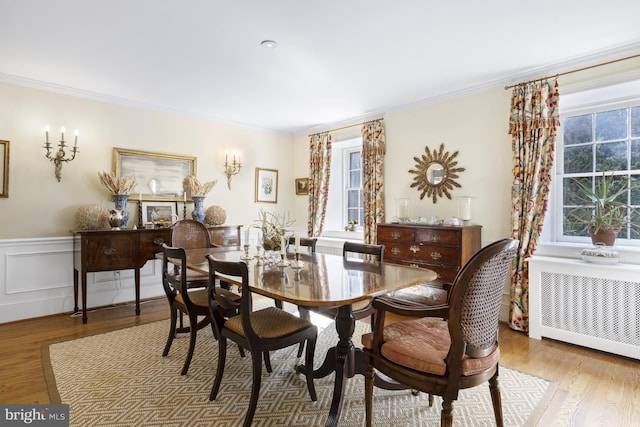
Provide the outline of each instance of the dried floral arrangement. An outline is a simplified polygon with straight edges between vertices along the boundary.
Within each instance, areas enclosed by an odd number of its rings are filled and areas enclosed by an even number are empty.
[[[226,211],[220,206],[215,205],[207,208],[204,221],[206,224],[217,225],[222,225],[226,220]]]
[[[263,248],[266,250],[280,250],[281,236],[288,240],[286,234],[286,228],[292,225],[296,220],[291,219],[289,213],[281,214],[260,210],[258,213],[259,218],[256,222],[255,226],[261,230],[263,239]]]
[[[85,230],[95,230],[107,228],[109,224],[109,212],[102,206],[95,204],[90,204],[88,205],[84,205],[79,208],[76,213],[76,224],[77,228]]]
[[[127,176],[118,178],[111,172],[101,171],[103,172],[98,172],[99,177],[102,184],[111,194],[116,195],[130,195],[137,184],[134,176]]]
[[[217,184],[217,180],[206,182],[202,184],[199,181],[195,176],[192,175],[186,178],[188,187],[191,195],[191,197],[203,197],[207,195],[213,188]]]

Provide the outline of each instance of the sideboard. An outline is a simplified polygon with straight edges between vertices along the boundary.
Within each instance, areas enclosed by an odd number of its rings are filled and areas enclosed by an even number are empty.
[[[74,311],[79,312],[78,301],[79,285],[81,286],[82,302],[82,323],[87,323],[87,273],[94,272],[134,269],[135,287],[135,311],[138,316],[140,312],[140,270],[148,260],[154,260],[156,254],[161,250],[160,246],[164,243],[171,244],[172,228],[159,228],[157,229],[143,229],[133,230],[126,229],[114,231],[110,230],[87,231],[83,230],[74,231],[74,270],[73,274],[74,282]],[[240,230],[242,226],[230,226],[209,227],[212,243],[217,246],[240,246],[241,240]]]
[[[406,223],[400,224],[378,224],[377,231],[377,243],[385,245],[384,254],[384,261],[432,269],[438,273],[438,279],[432,284],[452,283],[460,269],[481,247],[481,225],[457,226],[433,225]]]

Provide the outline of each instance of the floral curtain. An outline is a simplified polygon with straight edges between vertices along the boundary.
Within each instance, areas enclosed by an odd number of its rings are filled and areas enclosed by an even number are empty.
[[[316,237],[321,235],[324,223],[326,212],[326,206],[328,197],[331,160],[331,148],[332,136],[327,132],[315,134],[310,136],[310,156],[309,201],[308,236]]]
[[[512,212],[511,217],[513,238],[519,239],[520,243],[510,290],[509,324],[512,329],[528,332],[529,283],[527,258],[531,257],[536,250],[547,208],[549,188],[551,181],[557,128],[560,124],[558,110],[559,96],[557,78],[520,84],[513,88],[509,132],[512,137],[513,160]]]
[[[377,240],[377,224],[384,222],[384,181],[383,177],[384,167],[384,156],[386,152],[386,142],[383,119],[379,119],[364,123],[362,130],[363,187],[364,231],[364,242],[370,244],[376,244]]]

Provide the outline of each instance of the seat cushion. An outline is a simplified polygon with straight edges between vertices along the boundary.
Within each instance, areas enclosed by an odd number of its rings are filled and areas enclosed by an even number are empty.
[[[423,372],[438,375],[445,375],[447,368],[446,359],[451,343],[447,321],[436,318],[421,318],[414,320],[402,321],[388,325],[384,329],[384,341],[381,350],[383,356],[393,362],[403,366]],[[485,357],[475,359],[464,355],[462,362],[462,375],[472,375],[488,369],[497,363],[500,355],[498,347],[491,354]],[[366,348],[372,349],[373,333],[368,333],[361,336],[362,345]]]
[[[302,319],[283,310],[275,307],[268,307],[251,313],[251,323],[256,334],[262,338],[280,338],[307,328],[312,325],[309,321]],[[244,331],[242,325],[241,316],[237,315],[229,319],[225,322],[224,327],[240,335],[244,335]]]
[[[208,307],[208,289],[198,289],[193,291],[189,291],[189,298],[193,304],[204,307]],[[180,303],[184,304],[184,300],[182,294],[176,294],[176,301],[180,302]]]

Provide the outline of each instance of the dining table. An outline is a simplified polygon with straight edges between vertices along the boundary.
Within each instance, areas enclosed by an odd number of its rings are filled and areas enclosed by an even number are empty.
[[[355,321],[352,311],[352,304],[365,300],[436,279],[437,273],[428,269],[382,262],[369,262],[365,260],[347,260],[339,255],[303,252],[298,254],[290,253],[275,256],[276,260],[269,262],[262,256],[251,256],[235,248],[204,248],[186,250],[187,268],[202,274],[208,274],[208,262],[206,255],[211,254],[217,259],[225,261],[243,261],[249,266],[249,285],[252,292],[281,301],[321,312],[328,308],[336,308],[335,325],[339,341],[328,350],[322,365],[314,371],[314,378],[323,378],[335,372],[334,392],[326,426],[337,426],[342,406],[342,400],[347,380],[357,374],[364,375],[364,359],[362,349],[353,344],[352,339],[355,329]],[[376,385],[383,388],[400,389],[407,387],[376,377]],[[240,285],[233,277],[219,277],[227,282]],[[298,372],[304,372],[304,366],[298,366]]]

